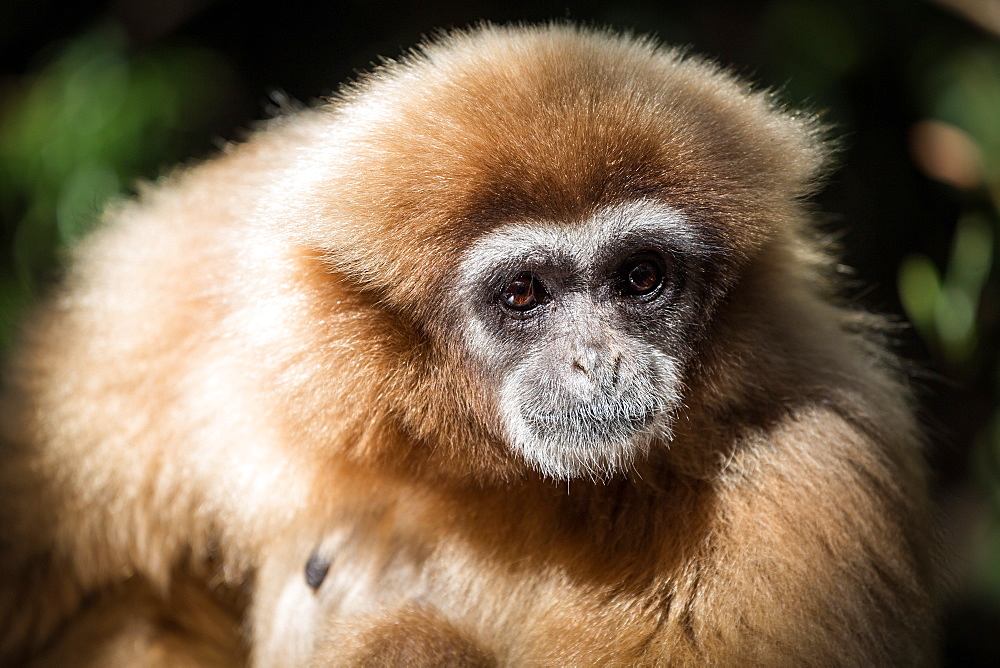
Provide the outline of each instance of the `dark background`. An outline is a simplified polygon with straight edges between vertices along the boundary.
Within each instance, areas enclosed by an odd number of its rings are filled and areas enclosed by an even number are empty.
[[[843,246],[846,265],[854,269],[850,299],[911,321],[898,332],[899,352],[912,361],[928,434],[944,543],[945,652],[947,665],[1000,665],[1000,419],[997,401],[1000,309],[997,235],[1000,225],[1000,0],[812,0],[664,2],[494,2],[484,1],[277,3],[267,12],[255,4],[225,0],[165,0],[99,1],[5,0],[0,13],[0,356],[16,335],[16,322],[57,273],[63,249],[92,228],[106,199],[131,193],[138,179],[154,179],[172,164],[208,157],[226,140],[236,140],[288,100],[309,101],[328,93],[382,56],[393,57],[436,29],[463,26],[476,21],[569,19],[649,33],[717,59],[762,85],[778,89],[786,102],[821,114],[841,139],[839,167],[817,199],[827,232]]]

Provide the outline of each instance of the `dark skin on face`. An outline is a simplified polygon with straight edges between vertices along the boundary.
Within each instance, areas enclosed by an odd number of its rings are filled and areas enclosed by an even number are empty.
[[[650,252],[641,252],[631,257],[619,267],[616,278],[617,288],[623,296],[645,296],[653,294],[662,286],[664,277],[659,256]],[[524,313],[552,299],[538,278],[530,273],[522,273],[501,289],[499,298],[502,304],[511,311]]]

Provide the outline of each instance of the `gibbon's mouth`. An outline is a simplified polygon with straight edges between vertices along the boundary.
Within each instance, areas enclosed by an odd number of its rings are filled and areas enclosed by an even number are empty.
[[[626,470],[647,453],[655,441],[671,439],[671,429],[680,401],[674,365],[665,363],[620,379],[616,387],[570,387],[555,381],[512,374],[503,385],[500,400],[502,424],[509,444],[528,464],[547,477],[564,480],[580,477],[605,480]]]
[[[535,407],[522,407],[520,415],[524,425],[535,439],[565,447],[588,448],[613,443],[622,443],[630,441],[641,432],[645,432],[656,422],[660,411],[656,405],[640,406],[631,406],[627,408],[599,407],[592,405],[582,405],[573,409],[547,410]]]
[[[626,409],[619,407],[616,411],[612,406],[598,407],[582,404],[559,410],[546,410],[538,406],[523,406],[511,416],[507,426],[513,447],[537,470],[547,477],[558,480],[567,480],[575,478],[607,479],[624,471],[647,452],[657,434],[669,432],[671,413],[651,403],[642,406],[631,405]]]

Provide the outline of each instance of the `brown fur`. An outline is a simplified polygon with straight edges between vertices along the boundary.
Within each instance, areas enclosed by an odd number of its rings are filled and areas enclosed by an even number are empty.
[[[220,668],[246,664],[248,652],[242,640],[238,610],[243,605],[237,600],[220,600],[206,589],[203,582],[191,579],[182,574],[172,581],[170,592],[164,597],[139,578],[132,578],[118,585],[84,608],[65,632],[55,637],[48,648],[31,662],[32,668],[142,666],[146,668],[216,667]]]
[[[475,640],[456,628],[441,616],[418,608],[408,608],[369,618],[364,618],[348,628],[327,627],[320,632],[327,635],[320,640],[320,648],[310,660],[311,666],[345,665],[368,667],[390,666],[437,667],[443,666],[488,667],[497,665],[496,658]]]
[[[79,638],[97,613],[79,611],[92,592],[135,574],[167,596],[176,571],[219,564],[212,577],[233,585],[254,581],[251,642],[259,665],[351,660],[525,664],[918,665],[933,661],[924,469],[906,388],[879,340],[876,320],[839,306],[801,199],[812,191],[826,155],[815,126],[711,65],[632,38],[558,25],[457,32],[365,78],[329,106],[286,119],[216,159],[178,174],[108,213],[105,227],[80,248],[63,288],[31,323],[6,383],[0,476],[0,658],[33,656],[70,620],[69,638]],[[469,362],[457,335],[452,284],[461,253],[471,241],[505,221],[579,220],[597,207],[637,199],[658,200],[682,211],[728,251],[705,276],[717,301],[693,365],[673,440],[612,481],[551,483],[533,473],[504,445],[491,383]],[[301,569],[319,544],[331,554],[331,574],[317,593],[306,588]]]

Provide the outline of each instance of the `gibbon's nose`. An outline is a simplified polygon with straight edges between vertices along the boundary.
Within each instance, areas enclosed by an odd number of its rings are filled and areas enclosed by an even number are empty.
[[[571,368],[591,381],[595,385],[607,387],[612,387],[617,385],[622,356],[608,351],[589,347],[574,354],[571,364]]]

